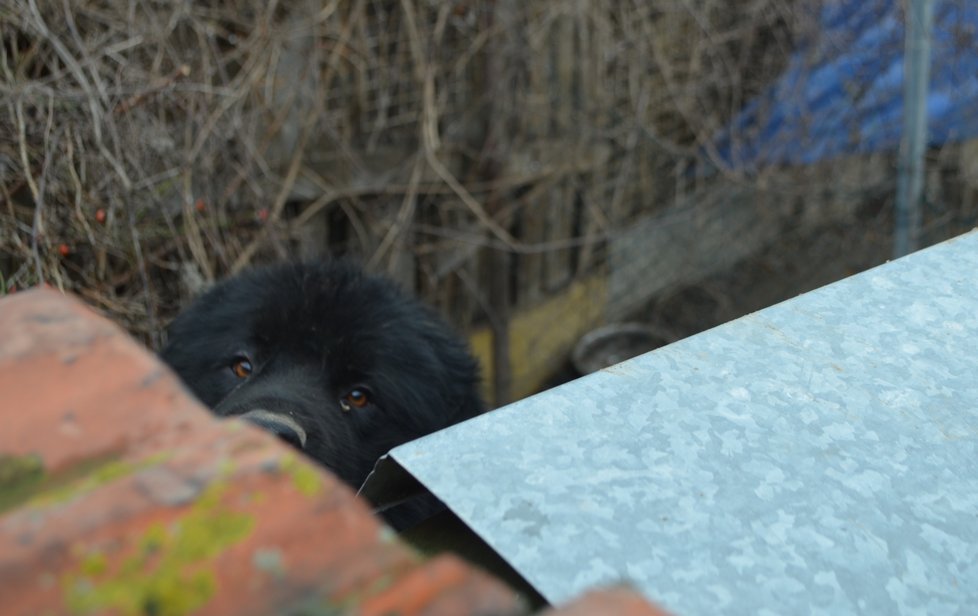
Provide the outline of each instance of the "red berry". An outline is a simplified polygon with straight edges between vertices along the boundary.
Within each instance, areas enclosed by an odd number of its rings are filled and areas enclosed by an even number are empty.
[[[205,211],[206,207],[206,204],[203,198],[198,198],[195,203],[195,207],[196,211],[201,213]]]
[[[58,248],[59,253],[62,257],[66,257],[70,255],[71,249],[67,243],[61,243]]]
[[[102,208],[98,208],[95,213],[95,220],[100,224],[104,224],[106,220],[107,216],[106,211]]]

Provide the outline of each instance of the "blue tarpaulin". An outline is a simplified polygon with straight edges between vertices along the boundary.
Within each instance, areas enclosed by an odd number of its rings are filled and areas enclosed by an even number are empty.
[[[904,11],[899,0],[828,0],[819,11],[819,31],[791,56],[785,73],[773,85],[747,105],[715,142],[724,164],[747,170],[774,164],[807,164],[845,154],[860,154],[897,149],[902,132],[903,96]],[[978,3],[974,0],[935,0],[930,88],[927,100],[929,144],[936,145],[955,142],[978,136]]]

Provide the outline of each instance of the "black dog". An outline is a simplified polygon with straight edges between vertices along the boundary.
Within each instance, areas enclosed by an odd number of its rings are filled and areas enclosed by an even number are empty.
[[[216,284],[171,323],[162,356],[197,396],[219,416],[241,416],[273,432],[314,458],[354,488],[360,487],[379,457],[394,447],[481,413],[484,409],[478,393],[478,366],[464,345],[432,310],[402,293],[389,280],[365,274],[348,261],[279,265],[251,271]]]

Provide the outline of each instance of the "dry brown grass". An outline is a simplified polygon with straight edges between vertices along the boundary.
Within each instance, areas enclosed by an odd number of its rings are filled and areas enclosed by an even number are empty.
[[[574,250],[576,267],[600,263],[599,246],[616,225],[675,198],[682,189],[682,170],[703,154],[698,146],[782,65],[799,17],[785,0],[751,0],[731,10],[723,0],[653,9],[651,3],[548,3],[343,0],[284,2],[241,0],[182,3],[109,0],[11,0],[0,6],[0,274],[0,291],[44,282],[76,292],[154,346],[161,326],[182,301],[214,278],[264,260],[309,252],[309,226],[319,219],[324,229],[320,243],[360,254],[374,268],[390,270],[444,306],[449,303],[464,326],[485,312],[486,247],[532,258]],[[536,235],[527,231],[537,209],[578,208],[574,222]]]

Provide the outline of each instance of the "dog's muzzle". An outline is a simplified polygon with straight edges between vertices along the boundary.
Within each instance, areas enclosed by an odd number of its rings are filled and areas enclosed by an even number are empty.
[[[307,437],[306,431],[293,419],[289,416],[261,409],[254,409],[238,416],[260,427],[300,450],[305,448]]]

